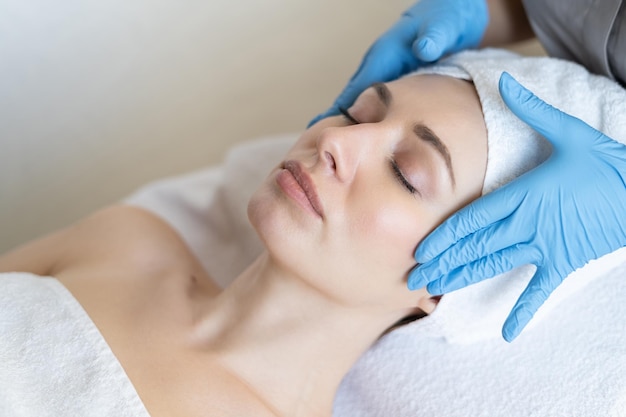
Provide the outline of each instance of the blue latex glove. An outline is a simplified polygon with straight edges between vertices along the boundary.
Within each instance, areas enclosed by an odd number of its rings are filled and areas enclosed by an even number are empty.
[[[377,39],[365,55],[358,69],[330,109],[310,121],[309,126],[323,118],[338,114],[340,107],[349,108],[360,94],[374,83],[390,81],[414,70],[423,62],[436,61],[445,54],[476,46],[480,43],[488,22],[488,12],[486,0],[422,0],[403,13],[398,22]]]
[[[507,271],[523,264],[535,264],[538,270],[519,298],[505,322],[502,333],[505,340],[511,341],[519,334],[550,294],[571,272],[592,260],[626,246],[626,146],[613,140],[585,123],[548,105],[519,84],[506,72],[500,79],[500,92],[506,104],[518,117],[536,130],[553,144],[553,152],[547,161],[514,181],[477,200],[452,216],[441,225],[420,244],[415,254],[416,261],[421,264],[411,272],[408,283],[410,290],[426,286],[430,294],[440,294],[454,290]]]

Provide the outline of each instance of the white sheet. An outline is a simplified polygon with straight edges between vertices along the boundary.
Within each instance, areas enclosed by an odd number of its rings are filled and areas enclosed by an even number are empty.
[[[365,354],[343,381],[337,396],[334,413],[335,417],[496,416],[626,416],[626,327],[623,323],[626,313],[626,261],[578,292],[563,300],[547,319],[526,330],[511,345],[499,339],[483,340],[467,345],[450,344],[440,337],[432,337],[436,322],[427,318],[395,331],[384,338]],[[261,246],[246,219],[246,200],[273,165],[277,164],[297,135],[289,134],[260,139],[234,149],[222,166],[150,184],[129,197],[125,202],[146,208],[163,217],[183,236],[209,272],[221,285],[225,285],[255,257]]]

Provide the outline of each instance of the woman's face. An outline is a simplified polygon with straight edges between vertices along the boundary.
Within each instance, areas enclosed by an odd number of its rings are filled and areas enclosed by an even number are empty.
[[[418,307],[428,310],[431,304],[420,305],[420,300],[427,298],[426,290],[411,292],[406,287],[407,274],[415,264],[413,254],[419,242],[449,215],[480,195],[486,166],[487,146],[486,130],[479,101],[472,83],[438,75],[418,75],[374,86],[363,92],[348,111],[350,117],[338,116],[324,119],[305,131],[285,157],[284,162],[274,169],[250,201],[248,210],[250,219],[274,260],[305,279],[319,290],[346,305],[402,309]]]

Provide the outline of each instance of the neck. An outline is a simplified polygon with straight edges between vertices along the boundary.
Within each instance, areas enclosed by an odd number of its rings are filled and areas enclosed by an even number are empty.
[[[319,291],[305,281],[281,268],[266,253],[259,258],[211,303],[206,306],[196,328],[196,335],[199,342],[216,355],[220,363],[252,389],[276,414],[301,417],[308,416],[327,416],[331,414],[334,395],[343,377],[360,356],[383,332],[406,312],[383,312],[372,309],[345,306]]]

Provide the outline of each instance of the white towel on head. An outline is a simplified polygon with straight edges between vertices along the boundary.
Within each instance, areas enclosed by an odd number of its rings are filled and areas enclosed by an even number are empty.
[[[591,74],[580,65],[567,61],[546,57],[524,57],[504,50],[487,49],[478,51],[467,51],[452,56],[434,65],[420,69],[413,74],[440,74],[473,81],[480,99],[488,135],[488,160],[483,193],[487,193],[541,164],[550,155],[551,147],[548,141],[514,115],[504,103],[499,93],[498,85],[501,74],[506,71],[542,99],[555,107],[580,119],[618,141],[626,144],[626,92],[616,83],[604,77]],[[533,265],[525,265],[499,276],[445,295],[430,319],[438,322],[431,328],[450,342],[469,343],[485,338],[500,338],[502,324],[519,296],[530,280],[536,269]],[[560,286],[540,309],[529,326],[535,325],[563,299],[587,285],[590,279],[626,260],[626,248],[593,262],[575,272]]]
[[[456,54],[433,65],[421,68],[413,74],[440,74],[472,81],[480,99],[488,135],[488,161],[483,190],[483,195],[503,185],[540,164],[550,155],[551,147],[548,141],[514,115],[504,103],[499,93],[499,80],[502,72],[508,72],[522,84],[540,98],[557,108],[582,120],[616,140],[625,144],[626,139],[626,91],[618,84],[605,77],[591,74],[583,67],[572,62],[548,57],[526,57],[501,49],[486,49],[477,51],[467,51]]]

